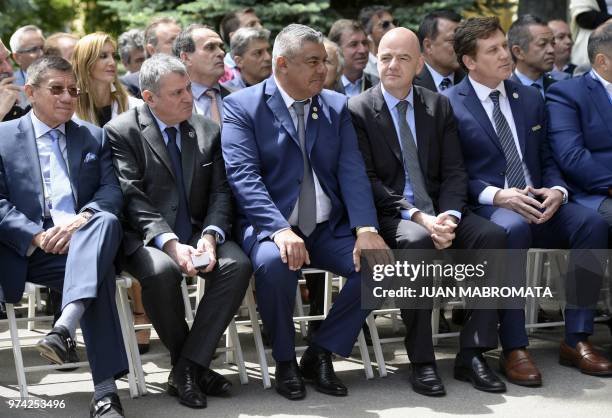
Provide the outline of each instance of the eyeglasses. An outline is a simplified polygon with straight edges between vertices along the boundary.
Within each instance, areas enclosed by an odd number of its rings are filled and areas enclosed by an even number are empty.
[[[26,49],[22,49],[15,52],[22,54],[27,54],[42,53],[43,51],[43,47],[41,46],[34,46]]]
[[[392,27],[397,27],[398,25],[398,21],[396,20],[383,20],[385,21],[381,21],[379,24],[383,30],[387,30],[391,28]]]
[[[66,90],[71,97],[76,98],[80,96],[81,92],[79,88],[75,87],[71,87],[65,88],[62,86],[49,86],[47,87],[41,87],[50,91],[52,95],[57,96],[61,96],[64,92]],[[40,87],[41,86],[35,85],[36,86]]]

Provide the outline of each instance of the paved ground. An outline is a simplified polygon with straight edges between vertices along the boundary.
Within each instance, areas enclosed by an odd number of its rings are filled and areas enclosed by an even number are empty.
[[[531,339],[531,353],[544,374],[544,387],[529,389],[509,384],[507,393],[502,395],[485,393],[474,390],[469,384],[456,381],[452,378],[453,357],[457,348],[455,339],[442,339],[436,350],[439,369],[449,394],[443,398],[429,398],[413,393],[407,380],[409,365],[401,344],[385,344],[385,355],[390,375],[385,378],[365,379],[357,348],[352,359],[336,362],[336,370],[349,389],[349,397],[335,398],[315,392],[310,386],[306,400],[290,402],[281,397],[273,390],[264,390],[259,377],[251,335],[243,332],[241,338],[250,375],[249,385],[240,385],[235,367],[223,364],[221,356],[212,366],[229,378],[235,384],[230,398],[208,398],[208,409],[198,411],[187,409],[163,392],[170,364],[167,357],[149,361],[144,365],[150,395],[130,400],[126,381],[119,382],[120,394],[127,417],[270,417],[292,416],[315,417],[382,417],[477,416],[481,415],[543,417],[612,417],[612,379],[591,377],[557,364],[557,351],[561,328],[538,331]],[[61,410],[11,410],[6,402],[18,396],[12,353],[10,343],[0,342],[0,417],[86,417],[92,389],[89,371],[84,368],[71,372],[38,372],[27,375],[31,394],[41,399],[59,399],[65,401],[66,407]],[[594,341],[610,355],[611,341],[608,328],[597,324]],[[32,348],[26,348],[24,352],[26,365],[46,364]],[[7,324],[0,324],[0,339],[8,337]],[[158,340],[152,342],[152,352],[164,352]],[[489,362],[495,364],[498,353],[492,351]],[[388,336],[393,332],[385,326],[384,334]],[[79,346],[79,352],[84,358],[84,349]],[[45,333],[43,328],[37,334]]]

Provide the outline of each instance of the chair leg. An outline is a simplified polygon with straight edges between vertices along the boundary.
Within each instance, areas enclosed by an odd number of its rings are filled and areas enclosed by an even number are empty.
[[[128,361],[128,370],[129,372],[127,377],[129,386],[130,396],[131,398],[135,398],[139,396],[139,392],[137,384],[135,380],[135,368],[131,344],[130,345],[129,329],[129,325],[128,325],[124,306],[121,300],[121,293],[126,290],[120,285],[116,287],[116,302],[119,319],[126,353]]]
[[[366,323],[370,331],[370,334],[375,357],[377,364],[380,377],[386,377],[387,375],[386,366],[379,336],[375,321],[375,316],[371,313],[366,319]]]
[[[225,357],[226,358],[225,362],[229,364],[236,364],[236,361],[234,353],[235,348],[234,343],[233,337],[230,335],[229,328],[224,335],[225,341],[225,348],[226,346]]]
[[[185,310],[186,318],[189,324],[190,329],[194,319],[193,311],[191,307],[186,281],[184,277],[183,278],[181,282],[181,290],[185,307]]]
[[[260,369],[264,388],[267,389],[271,387],[271,383],[269,375],[267,359],[260,328],[259,327],[258,317],[253,292],[252,284],[250,283],[246,291],[246,295],[245,296],[252,327],[255,344],[259,361]]]
[[[295,308],[297,312],[297,315],[301,317],[305,315],[304,313],[304,309],[301,294],[300,288],[300,284],[298,283],[296,287],[296,299]],[[306,320],[299,320],[300,331],[301,335],[305,338],[307,335]]]
[[[368,348],[363,331],[361,330],[358,337],[358,345],[364,367],[365,374],[367,379],[373,379],[374,375],[369,354]]]
[[[39,289],[37,288],[32,291],[32,292],[28,294],[28,318],[32,318],[27,323],[27,328],[29,332],[35,329],[35,322],[34,318],[35,318],[36,309],[37,293],[39,294]]]
[[[28,391],[26,378],[23,361],[16,320],[13,304],[5,303],[6,310],[13,350],[17,380],[21,398],[24,399],[28,398]]]
[[[248,378],[244,361],[243,353],[240,342],[235,321],[233,318],[228,327],[228,333],[232,342],[233,351],[235,355],[236,362],[237,368],[238,366],[240,380],[243,385],[248,383]]]

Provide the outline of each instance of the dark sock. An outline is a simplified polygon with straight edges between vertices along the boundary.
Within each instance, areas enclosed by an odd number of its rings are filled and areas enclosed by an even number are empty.
[[[586,333],[566,333],[565,338],[565,340],[566,344],[572,348],[575,348],[576,346],[579,342],[583,342],[588,340],[588,334]]]

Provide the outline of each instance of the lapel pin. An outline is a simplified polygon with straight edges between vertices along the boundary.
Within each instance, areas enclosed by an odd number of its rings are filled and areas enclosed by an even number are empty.
[[[195,136],[194,132],[190,130],[188,134],[188,135],[190,138],[194,138]]]
[[[519,94],[515,92],[513,94],[513,98],[517,99],[519,98]]]
[[[312,118],[316,120],[317,118],[318,120],[318,114],[316,113],[312,113]]]
[[[319,109],[315,106],[313,106],[312,110],[314,111],[312,112],[317,112],[318,110]]]

